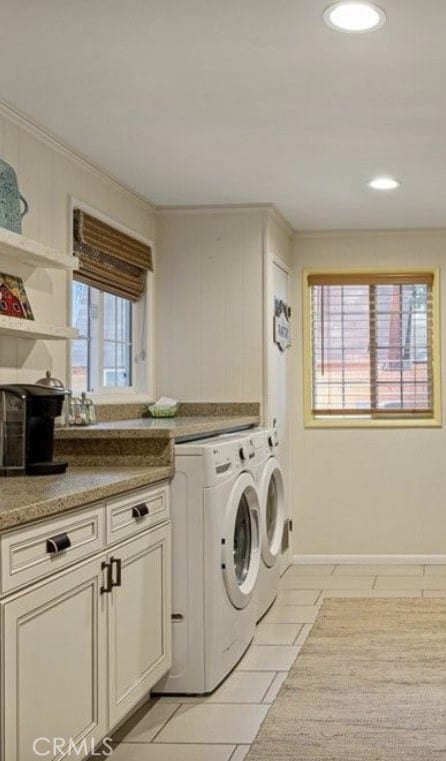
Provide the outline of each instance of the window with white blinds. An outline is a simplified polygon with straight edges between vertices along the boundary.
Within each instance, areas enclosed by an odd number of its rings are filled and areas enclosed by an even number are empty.
[[[433,419],[434,415],[434,273],[355,273],[308,274],[306,282],[309,293],[311,373],[311,414],[314,419],[327,417],[400,419],[405,418]]]

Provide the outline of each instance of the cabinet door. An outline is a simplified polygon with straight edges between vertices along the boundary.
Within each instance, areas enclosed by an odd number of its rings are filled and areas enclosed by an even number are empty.
[[[78,761],[88,755],[94,745],[104,737],[106,730],[106,700],[104,695],[106,684],[106,620],[105,595],[99,594],[102,582],[101,557],[75,567],[6,600],[0,605],[3,628],[2,657],[3,665],[2,692],[3,718],[3,761],[32,761],[40,757],[53,761],[65,757],[60,745],[74,743],[79,751],[75,756]]]
[[[171,605],[170,524],[155,528],[115,548],[112,557],[121,561],[121,586],[115,587],[107,599],[109,610],[109,648],[110,702],[109,713],[111,727],[127,714],[137,702],[143,698],[171,666]]]

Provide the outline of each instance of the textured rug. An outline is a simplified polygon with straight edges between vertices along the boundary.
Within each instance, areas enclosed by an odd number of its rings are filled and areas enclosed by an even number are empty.
[[[446,600],[407,598],[356,599],[325,600],[315,624],[247,756],[245,761],[403,761],[446,761]]]

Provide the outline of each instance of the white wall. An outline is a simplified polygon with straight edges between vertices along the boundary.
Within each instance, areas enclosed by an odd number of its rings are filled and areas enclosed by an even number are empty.
[[[274,209],[267,216],[265,231],[264,254],[264,322],[265,348],[264,386],[265,423],[269,424],[274,417],[274,413],[269,402],[274,396],[271,392],[270,386],[274,381],[274,355],[277,349],[272,339],[273,335],[273,306],[274,302],[273,283],[273,261],[279,261],[290,271],[293,260],[293,231]],[[284,382],[289,393],[291,386],[292,379],[291,372],[291,363],[287,360],[287,377]],[[293,295],[290,291],[289,305],[294,310]]]
[[[263,250],[265,227],[265,209],[166,210],[158,214],[157,238],[159,251],[157,305],[157,365],[158,393],[192,401],[263,401]]]
[[[85,203],[150,240],[155,238],[155,220],[152,207],[97,169],[60,145],[6,107],[0,106],[0,157],[12,165],[17,173],[20,190],[29,203],[30,211],[23,221],[23,234],[61,251],[71,252],[70,196]],[[67,380],[67,355],[65,342],[34,342],[0,337],[0,382],[33,382],[43,375],[46,369],[51,369],[56,376]],[[9,260],[0,259],[1,270],[23,276],[36,320],[62,325],[68,320],[67,274],[53,270],[34,272],[29,267],[17,267]]]
[[[269,256],[279,258],[290,268],[293,261],[293,244],[294,236],[291,228],[286,221],[282,218],[273,209],[268,215],[266,226],[266,250]]]
[[[293,242],[293,234],[288,224],[275,213],[268,218],[266,230],[265,255],[265,377],[264,400],[265,409],[264,424],[269,427],[275,420],[279,436],[279,452],[285,488],[286,502],[286,519],[291,517],[292,490],[294,485],[290,477],[290,396],[295,393],[291,372],[291,349],[281,351],[274,340],[274,317],[275,299],[279,297],[285,300],[292,310],[292,320],[294,316],[294,308],[289,270],[292,262]],[[291,560],[291,552],[289,548],[282,556],[282,570],[286,569]]]
[[[446,429],[304,429],[302,403],[302,324],[300,307],[296,312],[293,359],[296,394],[291,412],[293,423],[292,472],[295,483],[293,551],[298,554],[446,554]],[[441,266],[441,292],[446,294],[446,231],[400,232],[296,236],[293,272],[293,287],[296,298],[301,305],[301,270],[306,267],[380,267]],[[446,310],[442,309],[442,352],[446,350]],[[443,402],[446,388],[443,371]]]

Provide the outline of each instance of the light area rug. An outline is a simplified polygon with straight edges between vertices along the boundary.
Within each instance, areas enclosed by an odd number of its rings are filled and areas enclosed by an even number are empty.
[[[245,761],[403,761],[446,761],[446,600],[406,598],[353,599],[325,600],[315,624],[266,718]]]

